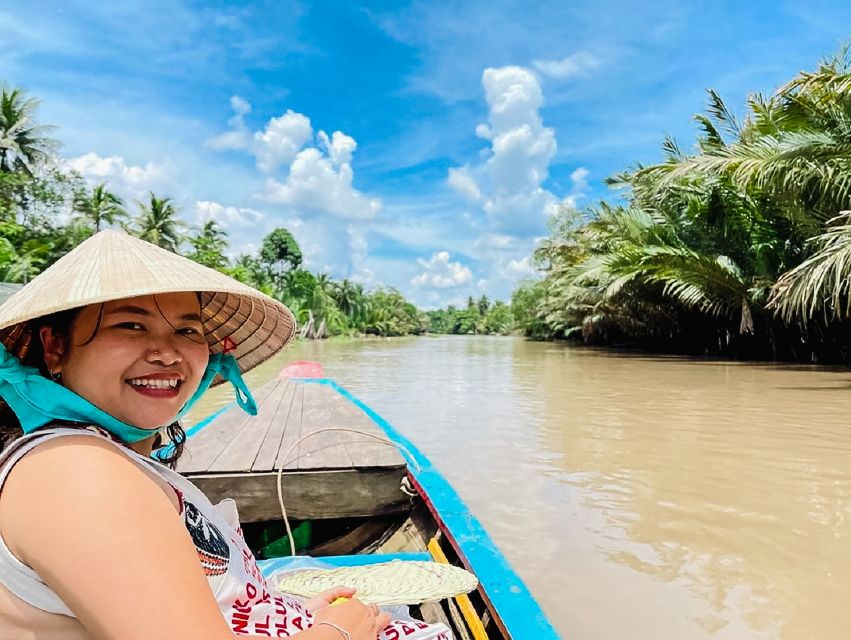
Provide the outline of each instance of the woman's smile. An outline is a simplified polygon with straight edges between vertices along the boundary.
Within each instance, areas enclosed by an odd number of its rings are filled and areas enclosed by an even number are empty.
[[[135,391],[145,396],[153,398],[161,398],[170,399],[179,397],[180,393],[180,387],[183,383],[183,379],[179,374],[165,373],[147,375],[126,380],[126,382]]]

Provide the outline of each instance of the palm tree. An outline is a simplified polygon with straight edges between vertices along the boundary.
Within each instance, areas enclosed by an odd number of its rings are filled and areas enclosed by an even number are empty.
[[[50,150],[56,143],[44,134],[53,127],[42,125],[35,125],[33,122],[39,102],[33,98],[27,98],[22,90],[0,87],[0,172],[5,173],[20,171],[32,177],[35,164],[47,157]]]
[[[364,312],[364,307],[365,297],[363,285],[345,279],[335,284],[332,295],[342,312],[356,324],[361,320]]]
[[[82,218],[93,224],[97,234],[103,225],[112,225],[119,219],[127,216],[122,199],[108,190],[105,183],[100,183],[93,188],[91,194],[80,192],[75,194],[73,202],[74,210],[80,214]]]
[[[169,197],[159,198],[151,191],[147,203],[139,203],[139,214],[135,222],[135,236],[173,252],[177,252],[178,247],[182,240],[180,229],[185,225],[177,219],[178,210]]]
[[[189,241],[193,248],[188,257],[206,266],[217,269],[222,269],[228,265],[228,258],[224,254],[228,246],[227,233],[218,227],[217,223],[213,220],[208,220],[195,235],[190,237]]]
[[[9,282],[19,282],[25,284],[42,271],[48,259],[51,246],[42,240],[38,239],[27,240],[18,250],[4,238],[0,245],[0,279]]]

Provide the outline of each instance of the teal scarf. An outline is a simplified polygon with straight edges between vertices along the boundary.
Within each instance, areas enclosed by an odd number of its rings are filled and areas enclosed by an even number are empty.
[[[118,420],[67,388],[42,376],[36,368],[25,366],[0,343],[0,394],[18,418],[25,433],[29,433],[55,420],[94,424],[106,430],[123,441],[132,444],[154,435],[159,429],[141,429]],[[216,375],[220,375],[234,386],[238,405],[249,414],[256,415],[257,407],[242,377],[236,359],[230,354],[211,354],[208,363],[197,390],[180,411],[178,417],[184,415],[209,387]]]

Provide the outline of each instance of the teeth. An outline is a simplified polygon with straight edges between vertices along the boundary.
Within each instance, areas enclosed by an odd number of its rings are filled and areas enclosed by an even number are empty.
[[[129,380],[130,385],[151,388],[175,388],[179,381],[175,379],[166,380],[158,379],[150,379],[138,378]]]

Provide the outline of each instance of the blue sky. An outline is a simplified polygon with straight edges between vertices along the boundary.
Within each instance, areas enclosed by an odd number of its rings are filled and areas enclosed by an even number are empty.
[[[0,10],[0,79],[42,99],[41,120],[56,125],[64,160],[93,182],[105,180],[130,202],[151,190],[176,200],[188,225],[213,217],[228,231],[234,252],[252,251],[274,226],[287,226],[302,244],[309,268],[374,284],[393,285],[424,308],[462,301],[469,295],[506,298],[519,280],[530,275],[529,253],[547,228],[547,216],[560,205],[587,206],[602,198],[617,198],[602,184],[605,177],[639,162],[658,161],[660,140],[669,132],[688,150],[695,136],[691,115],[704,108],[706,88],[715,88],[739,114],[750,92],[769,92],[851,39],[851,4],[844,2],[622,2],[576,0],[571,2],[296,2],[200,3],[159,0],[115,3],[36,0]]]

